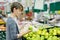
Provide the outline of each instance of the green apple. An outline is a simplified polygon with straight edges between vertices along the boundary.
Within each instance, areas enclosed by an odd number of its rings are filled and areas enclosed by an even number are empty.
[[[27,40],[31,40],[31,38],[29,37],[27,37]]]
[[[27,36],[32,37],[33,33],[34,32],[31,32],[27,34],[29,35]]]
[[[50,37],[45,35],[46,40],[48,37]]]
[[[31,30],[32,32],[33,29],[31,25],[29,28],[29,30]]]
[[[41,35],[45,35],[45,33],[47,32],[43,31],[42,30]]]
[[[40,35],[42,32],[41,30],[38,30],[37,33],[38,34]]]
[[[51,36],[46,40],[53,40],[52,36]]]
[[[32,35],[35,39],[36,35],[35,34]]]
[[[48,32],[46,33],[45,34],[45,38],[48,38],[49,36]]]
[[[57,33],[55,32],[53,32],[53,35],[57,35]]]
[[[40,40],[40,36],[38,35],[35,36],[37,37],[32,37],[32,40]]]
[[[58,40],[57,36],[53,36],[53,40]]]
[[[27,38],[28,36],[28,34],[25,34],[24,37]]]
[[[57,38],[57,40],[60,40],[60,38]]]
[[[43,37],[42,35],[40,40],[44,40],[45,39],[44,36]]]
[[[58,30],[57,33],[58,34],[60,35],[60,30]]]

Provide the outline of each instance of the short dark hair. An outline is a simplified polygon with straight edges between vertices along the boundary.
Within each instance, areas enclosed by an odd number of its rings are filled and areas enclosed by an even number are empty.
[[[22,9],[20,10],[23,11],[23,6],[18,2],[13,2],[11,6],[11,11],[12,13],[14,8],[18,9]]]

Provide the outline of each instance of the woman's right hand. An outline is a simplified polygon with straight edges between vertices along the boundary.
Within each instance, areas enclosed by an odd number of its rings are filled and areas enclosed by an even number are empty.
[[[19,38],[28,33],[32,31],[30,30],[26,31],[25,32],[23,31],[19,33],[21,34],[17,34],[17,38]]]

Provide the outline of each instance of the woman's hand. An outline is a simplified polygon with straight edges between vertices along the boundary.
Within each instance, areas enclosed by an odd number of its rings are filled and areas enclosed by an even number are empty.
[[[30,30],[24,32],[23,30],[19,33],[21,34],[17,34],[17,38],[19,38],[28,33],[32,31]]]

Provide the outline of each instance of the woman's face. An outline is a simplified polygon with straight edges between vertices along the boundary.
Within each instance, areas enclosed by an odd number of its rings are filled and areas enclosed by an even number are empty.
[[[22,12],[21,10],[17,9],[16,12],[16,16],[19,17],[21,16]]]

